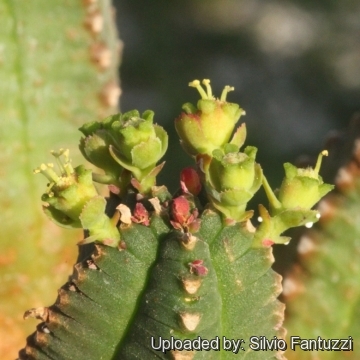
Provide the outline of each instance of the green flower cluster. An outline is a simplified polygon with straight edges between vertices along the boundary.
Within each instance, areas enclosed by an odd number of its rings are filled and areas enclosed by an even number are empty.
[[[246,209],[248,203],[262,185],[270,202],[269,210],[260,204],[259,211],[263,221],[254,233],[253,246],[269,246],[275,243],[285,243],[290,239],[280,235],[289,228],[317,221],[319,217],[318,212],[310,209],[334,187],[324,183],[319,173],[322,157],[328,153],[324,150],[319,156],[315,168],[299,169],[287,162],[284,166],[286,175],[276,196],[271,189],[260,166],[256,161],[257,148],[249,145],[241,151],[246,139],[246,127],[244,123],[235,130],[237,121],[245,112],[237,104],[226,102],[227,93],[235,89],[229,86],[225,87],[219,99],[213,96],[209,79],[204,79],[202,87],[197,79],[188,85],[196,88],[202,97],[195,106],[187,102],[183,107],[184,112],[175,121],[175,127],[181,139],[181,143],[186,152],[196,159],[198,170],[187,168],[181,174],[181,190],[199,204],[203,188],[212,207],[223,214],[224,221],[228,224],[248,221],[253,215],[253,211]],[[120,242],[120,235],[118,227],[119,213],[111,219],[105,214],[106,200],[97,194],[93,181],[111,185],[113,190],[122,198],[129,192],[138,192],[137,198],[157,197],[166,205],[171,197],[165,187],[156,187],[156,177],[165,163],[157,164],[166,152],[168,145],[168,136],[163,128],[153,123],[154,112],[148,110],[141,115],[136,109],[122,114],[113,115],[100,122],[90,122],[79,128],[84,136],[80,141],[80,150],[86,159],[103,170],[103,174],[94,174],[82,166],[72,169],[67,149],[53,153],[59,165],[60,175],[56,174],[52,164],[43,164],[34,171],[43,173],[50,181],[43,198],[45,212],[60,225],[71,227],[82,227],[88,230],[89,235],[85,242],[98,240],[115,247]],[[194,232],[197,222],[195,213],[188,214],[187,205],[182,195],[173,201],[173,225],[178,228],[191,228]],[[135,222],[143,221],[147,222],[144,210],[139,205],[133,218]]]
[[[243,221],[251,217],[254,212],[245,210],[247,203],[260,188],[262,181],[262,169],[255,161],[257,149],[249,146],[245,148],[244,152],[240,152],[240,148],[244,144],[246,137],[246,128],[244,123],[240,126],[232,137],[237,121],[245,112],[236,104],[226,102],[227,92],[234,90],[234,88],[226,85],[219,100],[213,97],[209,79],[204,79],[203,83],[207,91],[202,88],[198,80],[193,81],[189,85],[196,88],[199,92],[202,98],[198,101],[197,106],[187,103],[183,106],[184,111],[175,122],[176,129],[181,139],[182,146],[190,155],[195,156],[205,179],[205,188],[209,199],[213,206],[224,214],[226,219],[238,221]]]
[[[227,92],[235,89],[226,85],[219,100],[213,97],[209,79],[202,80],[205,90],[197,79],[188,85],[194,87],[199,91],[201,97],[196,106],[186,103],[183,107],[184,112],[175,121],[175,127],[181,139],[181,143],[186,152],[195,158],[198,164],[209,200],[214,207],[221,212],[228,223],[246,221],[253,215],[253,211],[246,211],[246,205],[263,184],[271,206],[269,211],[260,204],[259,209],[263,221],[254,235],[254,246],[268,246],[274,243],[284,243],[290,239],[279,235],[289,228],[317,221],[319,217],[318,212],[310,208],[332,189],[332,185],[324,184],[319,174],[322,156],[327,154],[326,150],[320,154],[315,168],[299,169],[289,163],[285,164],[285,177],[279,190],[277,198],[271,189],[264,175],[260,166],[255,160],[257,148],[248,145],[243,151],[239,151],[246,139],[246,128],[244,123],[231,136],[240,117],[245,112],[237,105],[226,101]]]

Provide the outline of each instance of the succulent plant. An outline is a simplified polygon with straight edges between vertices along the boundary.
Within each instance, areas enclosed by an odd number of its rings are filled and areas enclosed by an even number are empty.
[[[174,121],[184,148],[195,160],[196,168],[185,168],[180,175],[180,190],[172,197],[164,186],[156,186],[156,176],[164,164],[156,165],[167,149],[167,135],[161,127],[152,123],[153,114],[150,110],[140,115],[136,110],[111,116],[103,121],[86,124],[80,128],[85,137],[80,142],[81,151],[87,159],[103,168],[104,176],[94,176],[93,180],[116,186],[119,191],[112,191],[107,200],[94,193],[76,206],[76,214],[67,217],[78,220],[85,231],[85,240],[80,244],[78,261],[68,282],[60,289],[58,298],[52,306],[27,310],[25,317],[35,317],[42,320],[35,333],[28,338],[26,347],[19,352],[19,359],[157,359],[230,359],[235,355],[248,359],[281,359],[286,348],[285,330],[282,326],[285,306],[276,299],[281,291],[281,277],[271,269],[273,261],[271,244],[282,242],[281,233],[288,228],[303,225],[305,221],[317,221],[316,212],[309,208],[332,187],[323,183],[318,174],[320,161],[314,169],[300,170],[288,165],[278,200],[270,188],[259,164],[255,163],[256,147],[249,146],[240,151],[246,139],[245,124],[235,130],[236,123],[243,112],[238,105],[226,103],[226,94],[232,87],[225,87],[220,99],[214,99],[208,79],[204,81],[206,93],[195,80],[189,84],[198,89],[202,97],[196,110],[186,103],[184,107],[187,112]],[[262,185],[269,197],[270,209],[260,206],[264,222],[256,229],[250,221],[254,211],[246,210],[249,201]],[[54,183],[46,191],[58,194],[59,180],[51,173],[46,173]],[[79,172],[79,183],[82,168],[75,168],[69,175]],[[274,345],[263,348],[262,343],[264,339]],[[303,200],[308,188],[311,200]],[[74,201],[75,197],[60,199],[66,202]],[[66,206],[59,207],[55,201],[57,211],[63,211]]]

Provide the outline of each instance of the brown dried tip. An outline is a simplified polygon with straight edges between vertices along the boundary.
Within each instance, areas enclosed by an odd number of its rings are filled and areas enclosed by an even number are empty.
[[[96,264],[95,264],[93,260],[89,259],[87,261],[86,259],[86,264],[89,269],[94,270],[99,270],[99,269]]]
[[[104,70],[108,69],[111,65],[112,61],[112,55],[111,50],[107,47],[105,43],[101,42],[95,42],[97,43],[93,43],[90,47],[90,53],[91,61],[97,65],[100,70]]]
[[[183,351],[175,350],[170,352],[174,360],[191,360],[193,359],[195,355],[195,351],[189,351],[181,350]]]
[[[37,347],[44,347],[48,345],[49,339],[48,333],[44,332],[41,326],[43,324],[39,324],[39,325],[35,334],[35,343]],[[31,348],[29,349],[31,349],[30,351],[33,349]],[[33,358],[36,359],[36,357]]]
[[[197,313],[181,313],[180,315],[183,327],[190,332],[195,330],[197,327],[200,321],[201,317],[201,315]]]
[[[196,293],[200,287],[202,283],[202,279],[201,278],[197,278],[195,279],[182,279],[182,283],[184,288],[187,293],[192,295]]]
[[[100,94],[100,99],[103,104],[107,107],[117,107],[120,95],[121,95],[121,91],[119,86],[118,85],[115,81],[111,81],[104,85],[104,86]]]
[[[181,236],[181,240],[180,240],[182,245],[186,250],[191,251],[193,250],[198,240],[198,238],[190,233],[183,233]]]
[[[159,198],[157,197],[153,197],[155,198],[150,198],[149,201],[152,205],[154,209],[156,214],[159,215],[161,213],[162,209]]]
[[[39,307],[37,308],[33,308],[26,311],[23,316],[24,320],[28,319],[29,318],[35,318],[43,321],[47,323],[49,315],[49,311],[48,307]]]
[[[123,204],[121,204],[116,207],[116,209],[121,213],[120,220],[123,224],[130,225],[131,225],[132,221],[132,217],[130,208],[127,206]]]
[[[100,10],[92,10],[87,13],[84,23],[85,27],[94,35],[98,34],[102,31],[104,23],[104,20]]]
[[[118,245],[118,250],[121,251],[126,250],[127,246],[125,242],[122,240],[121,240]]]

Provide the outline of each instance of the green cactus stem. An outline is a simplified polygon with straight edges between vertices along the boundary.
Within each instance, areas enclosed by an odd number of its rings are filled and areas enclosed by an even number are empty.
[[[122,239],[117,248],[101,244],[80,245],[83,250],[87,246],[91,246],[90,255],[80,258],[78,263],[74,266],[74,271],[69,280],[59,291],[58,298],[54,305],[44,308],[44,316],[38,316],[40,309],[31,309],[24,314],[25,318],[36,317],[43,321],[37,328],[37,332],[29,336],[26,347],[19,354],[19,359],[24,360],[36,359],[40,360],[61,359],[84,359],[89,360],[112,359],[119,343],[123,336],[127,333],[127,329],[138,308],[138,298],[147,280],[147,273],[157,254],[158,244],[167,232],[168,227],[162,218],[153,211],[150,218],[149,226],[136,223],[123,224],[120,229]]]
[[[160,339],[193,339],[199,336],[204,339],[213,339],[220,334],[221,330],[220,316],[221,298],[218,287],[216,274],[212,266],[208,245],[194,235],[186,235],[180,231],[176,231],[169,234],[167,238],[160,245],[158,260],[150,275],[148,284],[140,304],[139,310],[117,354],[117,358],[126,360],[133,359],[166,359],[170,358],[179,359],[186,355],[191,360],[194,356],[194,351],[171,349],[166,354],[151,347],[152,340],[158,346]],[[188,242],[188,236],[193,237],[193,246],[189,249]]]
[[[136,110],[112,116],[99,123],[88,123],[80,129],[86,137],[79,143],[86,158],[101,166],[103,157],[105,177],[116,183],[110,183],[113,191],[107,202],[102,196],[95,196],[87,200],[78,216],[86,236],[80,248],[81,257],[68,284],[60,290],[58,301],[52,307],[27,311],[26,316],[40,317],[42,321],[37,332],[28,338],[27,345],[20,353],[20,360],[81,359],[120,359],[124,360],[153,359],[193,360],[202,359],[233,359],[234,355],[241,359],[283,359],[285,331],[283,327],[284,307],[277,299],[281,291],[281,277],[270,268],[274,260],[271,245],[289,240],[280,236],[286,229],[316,220],[318,212],[309,208],[332,186],[323,183],[319,175],[321,155],[315,169],[302,170],[286,164],[286,175],[278,199],[270,188],[259,165],[255,161],[257,148],[248,146],[241,152],[246,136],[246,125],[240,126],[231,137],[242,110],[235,104],[226,103],[226,93],[232,89],[226,86],[219,100],[214,100],[208,79],[203,81],[206,91],[195,81],[190,84],[198,89],[202,97],[197,108],[175,121],[186,148],[196,161],[198,169],[184,169],[180,175],[180,189],[172,198],[165,186],[155,187],[155,178],[163,164],[156,165],[165,152],[168,140],[165,131],[153,123],[153,112],[148,111],[140,115]],[[263,205],[259,207],[263,222],[256,230],[251,222],[252,210],[246,210],[247,204],[259,188],[263,184],[271,202],[269,211]],[[193,348],[190,341],[200,339],[219,343],[215,349]],[[261,336],[274,341],[275,347],[261,352],[256,346]],[[44,172],[54,184],[49,187],[48,194],[57,186],[61,179],[46,168]],[[164,342],[188,341],[186,347],[163,347]],[[223,133],[211,128],[215,121],[222,123]],[[67,177],[76,170],[63,166]],[[190,139],[190,133],[199,125],[199,132]],[[308,188],[312,200],[303,200]],[[237,341],[226,349],[226,341]],[[121,180],[125,170],[128,184]]]

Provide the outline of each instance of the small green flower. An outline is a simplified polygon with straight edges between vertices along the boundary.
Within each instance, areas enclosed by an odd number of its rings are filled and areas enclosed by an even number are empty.
[[[290,238],[279,235],[290,228],[313,223],[319,220],[320,214],[315,210],[310,210],[321,198],[335,187],[329,184],[325,184],[319,174],[322,158],[324,156],[328,156],[326,149],[319,154],[315,168],[299,169],[289,163],[284,164],[285,172],[285,177],[279,190],[277,198],[272,190],[265,177],[263,177],[263,185],[270,204],[270,214],[261,204],[259,207],[260,214],[263,219],[254,236],[254,246],[268,246],[265,244],[289,242]]]
[[[148,192],[155,183],[155,178],[164,164],[155,165],[163,156],[167,150],[168,142],[168,136],[163,128],[153,123],[154,113],[149,110],[145,111],[141,117],[137,109],[123,114],[117,114],[109,117],[100,123],[90,123],[85,125],[80,129],[86,137],[80,144],[82,151],[90,161],[101,167],[102,158],[105,165],[105,172],[111,175],[114,161],[118,164],[114,166],[123,169],[132,174],[133,178],[132,183],[140,192],[144,193]],[[92,149],[89,145],[95,144]],[[112,175],[118,176],[119,172]],[[127,174],[121,173],[122,176]]]
[[[121,177],[123,174],[123,168],[114,160],[109,151],[109,145],[114,143],[108,130],[100,127],[88,133],[85,131],[86,125],[79,129],[86,134],[86,137],[80,139],[79,148],[86,160],[104,171],[104,174],[93,174],[93,180],[104,184],[115,185],[121,188]]]
[[[298,168],[289,163],[284,163],[285,172],[285,176],[278,193],[278,199],[275,195],[267,182],[265,176],[263,179],[263,185],[270,202],[271,213],[276,214],[286,209],[300,209],[309,210],[325,195],[334,188],[334,185],[326,184],[323,181],[319,173],[323,156],[327,156],[328,152],[325,150],[319,154],[315,168],[309,167],[305,169]]]
[[[198,102],[196,107],[188,102],[182,106],[184,112],[175,121],[175,127],[181,139],[182,145],[186,152],[194,156],[198,154],[207,154],[211,156],[213,151],[222,147],[229,142],[231,135],[240,116],[246,114],[237,104],[226,102],[227,93],[235,89],[226,85],[219,99],[215,99],[212,94],[212,90],[210,86],[210,80],[204,79],[202,83],[205,85],[207,92],[202,88],[199,81],[195,80],[189,83],[189,86],[194,87],[199,91],[201,98]],[[230,143],[241,141],[239,134]]]
[[[286,176],[283,181],[279,191],[278,197],[283,207],[288,209],[296,207],[300,207],[305,209],[309,209],[314,205],[325,195],[334,188],[334,185],[326,184],[323,182],[322,178],[319,174],[322,158],[323,156],[327,156],[328,152],[325,150],[319,154],[315,168],[313,169],[309,167],[305,169],[299,169],[289,163],[284,164],[285,172]]]
[[[41,164],[38,168],[34,170],[34,173],[41,173],[46,176],[49,182],[46,192],[43,194],[42,199],[46,204],[44,208],[45,213],[55,222],[62,226],[67,227],[81,228],[80,215],[86,203],[92,198],[98,195],[93,183],[92,178],[91,170],[86,169],[81,165],[75,168],[72,167],[69,155],[69,150],[60,149],[59,152],[52,151],[52,155],[55,157],[60,170],[60,176],[53,169],[54,165],[52,163],[48,164]]]
[[[120,234],[116,225],[120,215],[117,212],[111,220],[105,213],[106,201],[103,197],[98,195],[93,183],[92,178],[91,170],[86,169],[81,165],[75,168],[71,167],[71,161],[69,157],[69,150],[60,149],[59,152],[52,151],[52,155],[56,158],[60,171],[60,176],[53,169],[53,164],[42,164],[33,172],[45,175],[50,182],[45,193],[43,194],[42,199],[45,203],[44,208],[45,213],[57,224],[64,227],[77,228],[83,228],[88,231],[89,235],[82,243],[88,243],[94,241],[100,241],[107,245],[116,247],[120,240]]]
[[[227,219],[231,219],[237,221],[243,221],[252,216],[253,212],[251,211],[246,212],[245,209],[248,202],[260,188],[262,180],[262,169],[255,161],[257,149],[248,145],[243,152],[231,152],[225,153],[220,150],[215,150],[212,158],[208,167],[205,167],[206,181],[206,190],[213,205],[226,216]]]

